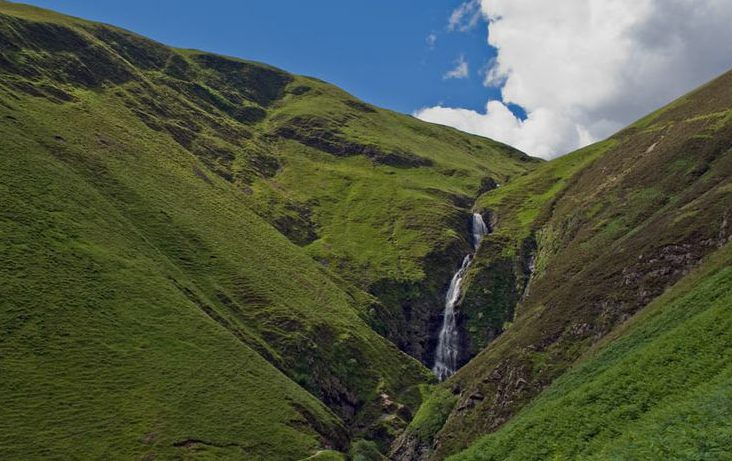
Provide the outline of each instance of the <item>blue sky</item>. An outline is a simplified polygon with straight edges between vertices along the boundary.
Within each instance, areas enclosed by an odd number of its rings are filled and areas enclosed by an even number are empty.
[[[438,105],[483,110],[486,100],[499,97],[497,90],[485,88],[477,71],[495,56],[495,50],[487,46],[485,22],[466,32],[448,31],[448,20],[452,11],[461,5],[461,0],[366,0],[354,1],[332,0],[246,0],[213,0],[206,2],[182,0],[135,0],[113,1],[65,0],[25,0],[25,2],[76,16],[117,25],[173,46],[200,49],[265,62],[295,73],[314,76],[335,84],[371,103],[409,114],[420,108]],[[469,77],[445,79],[444,75],[455,66],[455,61],[462,55],[469,64]],[[431,47],[426,40],[432,33],[437,39]]]

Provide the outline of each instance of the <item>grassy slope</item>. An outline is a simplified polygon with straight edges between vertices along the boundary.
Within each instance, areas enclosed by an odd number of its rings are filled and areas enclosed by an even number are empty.
[[[440,292],[468,245],[465,236],[467,212],[485,177],[503,182],[536,166],[536,161],[503,144],[370,106],[336,88],[315,79],[291,75],[268,66],[189,50],[173,50],[128,32],[35,9],[6,3],[3,10],[30,22],[11,21],[7,40],[13,52],[2,63],[13,74],[15,90],[65,100],[68,87],[106,88],[150,129],[168,134],[210,170],[241,191],[248,206],[350,284],[380,296],[387,309],[378,306],[365,312],[371,323],[423,361],[430,344],[423,344],[440,310]],[[403,317],[402,304],[419,305],[413,308],[421,319],[420,323]]]
[[[0,361],[3,411],[0,450],[7,458],[40,459],[98,458],[127,459],[153,453],[166,458],[189,452],[215,454],[223,458],[298,459],[321,445],[316,427],[333,443],[343,442],[345,432],[337,418],[312,396],[284,376],[249,346],[256,343],[253,332],[242,332],[242,341],[205,314],[205,308],[218,311],[208,279],[227,290],[235,288],[237,280],[262,288],[252,276],[257,274],[286,284],[288,266],[308,271],[307,258],[292,253],[287,242],[236,203],[236,197],[223,187],[209,186],[191,173],[192,160],[178,158],[176,150],[156,139],[139,139],[135,124],[123,126],[93,94],[88,102],[73,109],[75,126],[66,124],[70,113],[41,101],[12,101],[14,110],[3,109],[1,198],[2,274]],[[298,299],[322,315],[342,315],[349,312],[345,306],[327,311],[306,293]],[[214,257],[242,267],[227,280],[215,274],[222,265]],[[232,242],[248,242],[244,248],[216,248],[212,240],[224,238]],[[95,140],[103,132],[116,146],[106,149]],[[190,439],[206,442],[186,449],[174,446]],[[217,220],[204,213],[209,206],[221,214]],[[328,284],[310,268],[314,283]],[[271,309],[287,307],[273,298]],[[248,264],[249,257],[258,258],[260,265]],[[206,251],[207,258],[190,258]]]
[[[617,143],[613,138],[592,145],[566,155],[547,163],[507,184],[481,196],[475,205],[480,209],[489,210],[496,216],[495,229],[487,238],[509,238],[517,242],[529,237],[542,209],[550,202],[555,199],[557,195],[577,173]],[[510,254],[516,246],[506,245],[506,251]]]
[[[732,315],[732,247],[729,243],[694,272],[683,279],[621,328],[613,338],[556,381],[502,429],[480,440],[469,449],[449,460],[636,459],[729,459],[729,448],[732,441],[732,428],[728,423],[732,417]]]
[[[2,234],[11,243],[3,246],[2,340],[3,398],[3,451],[33,457],[68,456],[71,449],[106,457],[139,456],[149,451],[167,457],[177,452],[286,459],[304,456],[324,444],[345,448],[345,432],[339,419],[305,391],[312,393],[350,421],[354,411],[366,410],[357,423],[369,425],[374,415],[370,405],[380,391],[397,394],[429,376],[424,368],[369,329],[362,319],[376,300],[337,278],[265,223],[251,208],[277,224],[278,207],[306,194],[311,184],[286,179],[322,162],[327,172],[318,179],[334,185],[339,169],[360,177],[358,186],[345,187],[351,196],[359,196],[365,182],[380,181],[383,188],[398,189],[405,166],[366,161],[361,157],[336,158],[271,136],[269,115],[259,120],[263,106],[283,114],[285,102],[270,108],[286,86],[303,80],[266,67],[194,52],[176,52],[119,30],[2,2],[2,189]],[[470,178],[451,188],[462,195],[475,191],[483,174],[506,175],[525,170],[525,157],[493,143],[378,110],[373,126],[360,127],[361,138],[387,126],[400,154],[413,145],[441,166],[432,173],[411,168],[403,181],[415,189],[385,201],[369,201],[369,209],[351,202],[329,203],[319,213],[338,207],[343,220],[356,223],[352,213],[362,213],[376,226],[392,217],[389,206],[424,199],[424,206],[446,200],[440,193],[421,190],[435,186],[437,178],[465,175]],[[260,204],[257,188],[280,189],[269,217]],[[413,234],[399,229],[377,234],[367,245],[383,244],[381,251],[390,252],[388,236]],[[411,262],[428,248],[420,246],[418,252],[392,258],[388,266]],[[486,152],[483,156],[451,146],[452,141]],[[310,83],[343,99],[348,96],[322,83]],[[447,141],[430,143],[433,137],[448,132]],[[270,162],[280,163],[274,178],[268,168]],[[221,100],[227,97],[239,101],[241,108]],[[340,190],[329,192],[329,199],[339,199]],[[393,123],[405,123],[406,135]]]
[[[444,385],[460,394],[448,420],[437,435],[437,460],[466,447],[480,435],[496,430],[603,336],[663,292],[729,237],[732,165],[729,148],[732,131],[731,73],[726,74],[603,142],[547,164],[519,180],[539,184],[537,194],[528,194],[511,185],[490,192],[477,202],[494,212],[497,224],[493,238],[505,243],[497,253],[482,249],[475,267],[490,267],[493,258],[507,257],[509,261],[521,252],[521,237],[527,236],[536,240],[534,272],[524,297],[520,299],[514,321],[502,335]],[[561,187],[543,176],[568,178]],[[483,315],[491,315],[491,303],[483,304]],[[466,300],[473,287],[467,286]]]
[[[461,227],[464,206],[486,175],[504,179],[534,166],[534,161],[506,146],[369,106],[324,82],[291,75],[268,66],[189,50],[174,50],[129,32],[27,6],[0,2],[0,67],[3,211],[1,233],[14,241],[4,247],[2,361],[12,379],[4,381],[4,403],[13,417],[4,420],[3,447],[40,456],[65,453],[72,444],[82,451],[102,450],[122,457],[151,450],[166,457],[176,452],[289,459],[302,457],[325,445],[347,449],[344,420],[353,436],[382,440],[406,423],[396,414],[383,419],[380,392],[413,406],[420,399],[412,385],[432,378],[426,370],[368,327],[381,310],[378,301],[360,289],[381,278],[424,278],[419,260],[434,246],[461,243],[464,237],[442,227]],[[125,407],[137,426],[121,420],[117,426],[100,422],[112,409]],[[23,383],[32,359],[38,398],[24,399]],[[39,439],[32,429],[48,414],[78,422],[59,424],[48,417]],[[81,390],[91,386],[96,399],[86,402]],[[51,325],[62,333],[56,336],[39,334]],[[412,207],[417,213],[403,220],[400,211]],[[94,448],[84,434],[96,430]],[[60,408],[46,408],[40,395]],[[305,250],[290,243],[270,223]]]
[[[482,178],[489,177],[504,180],[533,166],[522,154],[486,139],[468,137],[454,130],[425,124],[409,117],[368,106],[349,106],[350,97],[337,89],[309,79],[300,79],[291,85],[311,88],[308,92],[298,96],[289,95],[276,104],[266,124],[272,132],[303,118],[310,122],[321,121],[331,133],[342,133],[344,137],[362,145],[375,146],[384,151],[402,153],[430,164],[419,169],[397,161],[392,164],[377,164],[362,156],[343,158],[289,141],[279,143],[277,149],[286,165],[276,179],[277,187],[286,190],[291,198],[299,203],[312,205],[318,238],[307,246],[309,254],[338,266],[338,271],[363,288],[382,278],[401,280],[419,280],[425,276],[421,260],[429,253],[463,237],[461,228],[455,229],[451,221],[471,204]],[[257,191],[271,188],[272,184],[262,181],[254,185]]]

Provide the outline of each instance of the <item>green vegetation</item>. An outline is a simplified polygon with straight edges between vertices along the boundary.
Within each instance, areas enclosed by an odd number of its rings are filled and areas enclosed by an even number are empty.
[[[328,84],[261,64],[190,50],[176,50],[116,28],[0,0],[0,408],[0,454],[7,459],[211,459],[384,461],[385,455],[439,460],[471,447],[454,459],[723,459],[730,444],[730,305],[732,301],[732,108],[732,71],[608,139],[545,164],[504,145],[374,107]],[[468,216],[472,208],[483,212],[494,233],[484,239],[466,278],[459,313],[466,367],[440,385],[422,363],[429,363],[446,283],[468,249]]]
[[[141,138],[133,120],[116,118],[102,97],[88,95],[82,110],[64,108],[39,99],[13,101],[14,111],[4,109],[1,211],[0,217],[2,270],[1,391],[4,413],[0,441],[3,456],[19,459],[64,458],[75,452],[84,457],[127,459],[153,454],[164,457],[182,456],[187,452],[221,458],[282,459],[315,451],[321,438],[342,446],[347,432],[335,415],[255,352],[275,349],[261,340],[255,323],[236,320],[233,315],[264,319],[294,308],[271,282],[290,284],[289,292],[303,308],[298,317],[314,322],[351,315],[352,327],[368,332],[341,295],[306,257],[290,250],[288,242],[260,221],[219,184],[209,185],[192,174],[193,162],[153,137]],[[317,299],[289,279],[305,276],[329,303]],[[229,297],[237,308],[229,310],[219,299]],[[101,136],[114,142],[114,148],[99,144]],[[258,255],[259,265],[245,264],[251,255]],[[244,303],[248,298],[261,300],[256,306]],[[64,122],[72,115],[76,122],[73,127]],[[217,209],[216,220],[205,212]]]
[[[631,459],[726,459],[732,439],[732,428],[728,423],[732,418],[732,358],[730,347],[732,336],[732,246],[728,244],[698,270],[684,278],[623,327],[619,337],[566,373],[499,431],[483,438],[466,451],[448,459],[457,460]]]
[[[363,440],[356,440],[351,445],[350,456],[353,461],[386,461],[387,459],[380,451],[375,442]]]
[[[421,391],[423,394],[422,404],[409,425],[409,430],[416,435],[420,441],[425,441],[441,427],[444,423],[458,398],[444,388],[431,386],[421,386]]]
[[[287,97],[272,112],[270,131],[281,132],[293,126],[317,127],[330,134],[341,133],[338,139],[329,145],[321,138],[283,141],[276,148],[288,166],[277,178],[277,187],[285,189],[293,201],[305,207],[311,204],[317,238],[306,247],[314,258],[338,265],[339,272],[361,287],[366,287],[382,278],[404,281],[422,280],[425,276],[421,260],[436,248],[445,247],[449,242],[464,238],[463,227],[455,229],[451,222],[459,212],[466,213],[483,177],[492,176],[502,180],[526,170],[525,157],[495,143],[466,137],[453,130],[424,124],[411,118],[365,106],[345,105],[349,97],[338,90],[315,81],[304,79],[291,83],[297,87],[307,85],[309,91],[301,95]],[[324,149],[359,149],[390,153],[396,157],[390,161],[362,155],[354,156],[324,152],[316,147]],[[266,208],[272,201],[272,183],[262,181],[254,184],[257,200]],[[504,149],[510,155],[496,155]]]
[[[9,457],[61,457],[77,450],[95,458],[174,457],[273,459],[333,459],[332,449],[348,452],[350,438],[373,437],[382,451],[405,421],[410,409],[396,401],[400,414],[383,415],[382,394],[417,406],[416,385],[433,379],[428,370],[374,331],[398,333],[401,297],[387,308],[365,290],[384,280],[420,282],[429,277],[422,259],[433,250],[463,242],[460,221],[485,175],[505,180],[534,166],[536,161],[506,146],[367,105],[331,85],[260,64],[189,50],[175,50],[129,32],[19,4],[0,2],[0,141],[2,152],[0,233],[6,243],[2,245],[0,355],[3,417],[0,450]]]
[[[484,240],[466,281],[461,310],[471,354],[478,354],[443,385],[459,397],[446,422],[423,443],[435,461],[465,449],[485,434],[493,433],[503,441],[502,427],[553,382],[563,376],[584,354],[628,319],[632,318],[730,240],[732,157],[732,110],[731,71],[647,118],[605,141],[545,164],[499,188],[489,191],[477,201],[493,225],[494,233]],[[580,449],[558,441],[558,448],[546,447],[560,459],[584,458]],[[538,446],[512,440],[509,450],[525,455],[535,452]],[[679,397],[678,408],[690,417],[696,397],[690,394]],[[648,420],[638,430],[650,434],[654,427]],[[553,431],[536,423],[536,432]],[[496,447],[497,459],[506,453]],[[723,397],[723,389],[709,391]],[[697,426],[698,437],[707,429]],[[628,422],[620,418],[619,427]]]
[[[615,145],[617,141],[612,138],[584,148],[546,163],[509,183],[481,196],[475,205],[480,208],[489,210],[496,215],[497,223],[494,236],[507,236],[519,241],[530,236],[531,231],[537,226],[537,219],[540,213],[550,201],[556,198],[559,193],[576,174]]]

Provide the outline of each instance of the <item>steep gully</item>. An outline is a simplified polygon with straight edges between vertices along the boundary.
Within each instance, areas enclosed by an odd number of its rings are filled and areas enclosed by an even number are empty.
[[[456,372],[459,350],[459,334],[455,312],[455,308],[461,293],[461,287],[463,279],[468,269],[484,235],[488,234],[488,229],[481,215],[473,212],[471,228],[471,233],[474,252],[466,255],[463,259],[461,266],[452,278],[445,299],[445,305],[442,324],[435,353],[435,360],[433,371],[441,382]]]

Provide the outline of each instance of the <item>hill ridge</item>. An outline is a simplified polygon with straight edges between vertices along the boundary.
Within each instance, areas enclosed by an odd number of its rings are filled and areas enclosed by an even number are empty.
[[[272,66],[195,50],[175,49],[121,29],[0,0],[0,301],[0,403],[8,415],[0,421],[0,452],[11,458],[378,460],[500,459],[658,456],[658,443],[667,443],[689,458],[718,453],[729,436],[723,427],[727,347],[729,242],[732,237],[732,71],[604,140],[550,162],[536,160],[504,144],[375,107],[321,80],[290,74]],[[472,213],[479,212],[489,230],[466,271],[455,307],[460,349],[457,374],[440,384],[431,373],[449,280],[474,246],[469,236]],[[684,418],[707,420],[683,434]],[[649,384],[644,374],[669,378],[664,386]],[[695,378],[707,382],[686,393],[682,384]],[[691,338],[669,333],[685,328],[698,332]]]
[[[1,451],[11,457],[63,458],[73,445],[91,456],[108,458],[209,456],[219,458],[302,459],[322,450],[383,450],[421,402],[417,385],[434,379],[426,367],[393,345],[392,338],[412,354],[400,297],[388,305],[374,296],[379,280],[440,286],[442,273],[425,269],[423,260],[435,242],[458,249],[463,243],[460,203],[476,193],[484,176],[505,178],[528,170],[537,162],[505,146],[370,106],[327,84],[266,66],[201,52],[176,50],[120,29],[3,1],[0,5],[0,124],[3,152],[1,235],[3,260],[0,359],[3,372],[3,405],[9,416],[2,423]],[[283,129],[315,131],[319,123],[331,147],[326,150],[281,136]],[[355,239],[331,240],[328,229],[359,234],[362,228],[370,230],[354,243],[379,251],[379,259],[351,246]],[[419,210],[406,226],[383,227],[393,218],[391,206]],[[440,302],[424,307],[425,324],[439,317]],[[101,423],[121,408],[117,422]],[[363,223],[351,229],[341,223]]]

